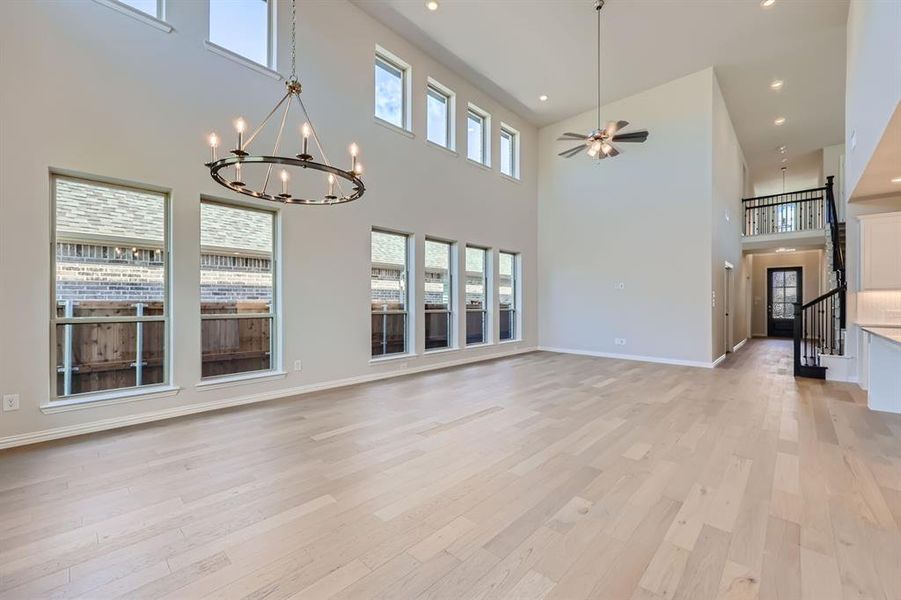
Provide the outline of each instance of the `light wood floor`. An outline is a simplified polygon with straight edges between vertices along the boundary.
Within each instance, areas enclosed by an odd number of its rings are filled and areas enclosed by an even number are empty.
[[[868,412],[856,386],[792,379],[788,342],[754,341],[715,370],[539,353],[0,453],[0,598],[359,598],[765,599],[901,598],[901,417]]]

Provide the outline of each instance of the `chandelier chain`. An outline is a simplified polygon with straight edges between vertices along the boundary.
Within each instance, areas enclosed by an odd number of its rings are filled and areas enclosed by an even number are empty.
[[[292,21],[291,38],[292,42],[291,49],[291,81],[297,81],[296,72],[296,0],[292,0],[291,7],[292,5]]]

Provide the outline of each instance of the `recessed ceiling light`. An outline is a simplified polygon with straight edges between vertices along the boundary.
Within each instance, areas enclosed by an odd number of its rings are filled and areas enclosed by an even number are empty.
[[[771,6],[775,3],[775,0],[762,0],[760,3],[761,7],[766,8],[770,7]]]
[[[891,182],[897,184],[901,184],[901,177],[896,177],[892,179],[891,178]]]
[[[435,0],[430,0],[426,2],[426,7],[431,11],[435,11],[438,9],[439,5],[437,1]]]
[[[539,96],[539,101],[544,102],[545,102],[548,100],[548,96],[546,95],[543,95]]]
[[[776,252],[778,253],[789,252],[793,252],[797,250],[794,248],[789,248],[781,247],[776,249]]]
[[[786,152],[786,148],[788,148],[784,145],[781,146],[777,148],[778,151],[783,154]]]
[[[786,158],[784,158],[780,161],[783,163],[787,163],[788,161],[788,159]]]
[[[783,86],[784,82],[781,80],[775,80],[771,82],[770,87],[773,90],[780,90]]]
[[[786,117],[779,117],[774,120],[774,125],[779,126],[783,125],[786,121]]]

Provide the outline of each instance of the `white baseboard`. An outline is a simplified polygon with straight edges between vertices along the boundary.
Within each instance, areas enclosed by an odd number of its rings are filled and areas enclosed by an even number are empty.
[[[732,352],[736,352],[744,346],[747,342],[749,338],[745,338],[733,347]]]
[[[154,411],[101,420],[4,437],[0,437],[0,449],[9,448],[91,433],[147,423],[226,408],[262,402],[380,380],[423,372],[437,370],[478,362],[513,356],[538,350],[533,346],[482,355],[405,369],[392,370],[336,380],[206,402],[196,403]]]
[[[710,366],[712,368],[713,368],[717,366],[726,359],[727,355],[728,354],[723,354],[712,362]]]
[[[704,368],[713,368],[717,363],[713,362],[693,361],[660,357],[623,354],[584,350],[544,346],[539,345],[537,349],[542,351],[589,356],[627,360],[663,364]]]

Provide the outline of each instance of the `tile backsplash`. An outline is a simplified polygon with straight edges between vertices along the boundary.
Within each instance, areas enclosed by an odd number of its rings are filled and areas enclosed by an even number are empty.
[[[901,290],[896,291],[862,291],[857,293],[857,317],[856,322],[868,324],[901,325]]]

